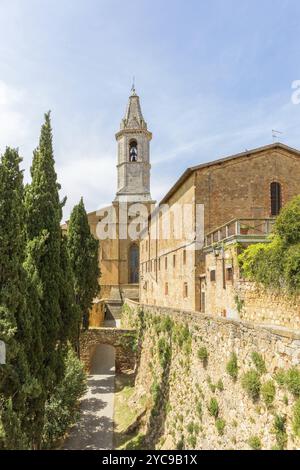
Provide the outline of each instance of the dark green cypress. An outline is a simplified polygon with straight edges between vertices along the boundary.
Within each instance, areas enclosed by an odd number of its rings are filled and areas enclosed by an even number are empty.
[[[34,154],[31,172],[32,179],[31,183],[26,189],[25,205],[26,211],[26,224],[27,240],[38,252],[34,259],[37,287],[39,293],[40,311],[42,330],[43,356],[43,380],[45,389],[49,396],[63,372],[63,359],[64,347],[60,344],[61,332],[63,328],[62,315],[60,303],[61,295],[61,262],[60,258],[61,246],[61,232],[60,223],[62,216],[62,205],[59,198],[59,186],[55,169],[52,140],[52,132],[49,112],[45,116],[45,121],[41,129],[39,145]]]
[[[23,175],[20,169],[21,160],[17,150],[8,148],[2,157],[0,165],[0,339],[5,341],[7,348],[7,364],[0,367],[0,384],[1,418],[2,434],[0,438],[0,447],[17,449],[31,447],[30,429],[27,425],[32,411],[29,402],[32,396],[40,395],[40,387],[33,371],[36,358],[32,360],[32,343],[38,344],[39,333],[38,324],[33,324],[32,320],[35,312],[28,310],[28,279],[23,266],[25,255],[23,188]]]
[[[81,197],[79,204],[75,206],[71,214],[68,229],[68,250],[72,268],[74,275],[74,282],[76,301],[81,313],[81,321],[84,328],[88,328],[89,322],[89,311],[92,305],[92,301],[99,291],[99,280],[100,274],[98,257],[99,241],[94,238],[90,231],[87,214]]]

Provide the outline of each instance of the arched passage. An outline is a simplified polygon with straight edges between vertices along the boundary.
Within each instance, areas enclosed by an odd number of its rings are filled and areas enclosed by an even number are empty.
[[[88,371],[92,371],[93,361],[97,347],[107,345],[114,347],[115,357],[115,367],[117,372],[128,371],[126,370],[134,369],[135,365],[135,354],[132,346],[135,341],[136,331],[134,330],[121,329],[117,328],[91,328],[81,333],[80,338],[80,357]],[[101,351],[96,354],[101,356]]]
[[[94,346],[92,356],[91,354],[91,358],[90,375],[105,375],[109,376],[111,375],[115,375],[115,349],[113,346],[106,344],[101,344]]]

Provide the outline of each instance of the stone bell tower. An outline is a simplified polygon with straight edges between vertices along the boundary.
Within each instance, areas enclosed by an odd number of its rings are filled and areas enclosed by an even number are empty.
[[[133,85],[131,92],[125,115],[121,122],[120,130],[116,135],[116,139],[118,143],[118,162],[117,166],[118,172],[118,187],[115,201],[122,202],[152,202],[150,192],[150,141],[153,135],[147,129],[147,124],[144,119],[142,114],[139,97],[136,92]]]

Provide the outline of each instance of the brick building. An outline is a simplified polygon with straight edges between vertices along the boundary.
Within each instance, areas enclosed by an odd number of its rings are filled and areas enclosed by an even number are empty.
[[[277,216],[282,206],[300,192],[300,152],[280,143],[270,145],[197,166],[187,169],[162,200],[150,220],[149,227],[142,232],[140,259],[141,263],[140,299],[142,303],[205,311],[207,306],[213,307],[207,298],[208,293],[206,288],[212,267],[208,268],[205,261],[207,251],[200,247],[201,237],[206,245],[213,244],[222,238],[230,238],[230,232],[222,234],[219,227],[226,231],[230,230],[229,222],[235,219],[249,219],[245,226],[241,223],[239,232],[234,235],[244,234],[250,220],[264,220],[266,224],[268,220]],[[184,219],[185,230],[183,234],[177,233],[179,219]],[[169,236],[164,236],[164,220],[168,220],[169,228]],[[179,207],[187,206],[183,215],[176,216]],[[199,223],[199,215],[203,209],[203,224]],[[207,235],[213,231],[213,238],[209,242]],[[211,291],[210,301],[216,294]],[[227,292],[222,292],[222,297],[226,296]],[[228,274],[231,268],[228,263]]]

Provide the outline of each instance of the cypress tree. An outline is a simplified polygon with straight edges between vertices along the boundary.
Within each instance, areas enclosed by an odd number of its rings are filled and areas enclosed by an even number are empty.
[[[93,236],[90,231],[87,214],[84,205],[82,197],[79,204],[75,206],[71,214],[68,229],[68,250],[71,264],[74,275],[74,285],[76,301],[81,313],[81,318],[80,323],[82,322],[84,328],[88,328],[89,324],[89,311],[92,305],[92,301],[99,291],[99,279],[100,273],[98,259],[99,242]]]
[[[23,267],[25,255],[23,189],[23,175],[19,168],[21,160],[16,149],[7,148],[1,160],[0,167],[0,337],[7,345],[7,364],[0,367],[1,427],[0,447],[19,449],[31,447],[31,426],[27,426],[32,409],[29,404],[32,396],[38,396],[40,392],[38,381],[33,373],[36,359],[32,355],[33,344],[39,344],[39,335],[38,324],[33,324],[34,311],[30,312],[28,308],[28,285],[26,273]]]
[[[49,112],[45,116],[45,120],[41,130],[39,145],[34,154],[31,170],[32,182],[26,189],[25,203],[27,240],[31,250],[31,266],[35,273],[36,287],[39,293],[40,313],[42,333],[43,357],[43,378],[44,388],[50,396],[57,380],[63,375],[63,362],[64,346],[59,342],[63,328],[62,315],[60,303],[61,299],[61,261],[60,257],[61,251],[61,234],[60,223],[62,216],[62,205],[59,198],[59,186],[55,169],[52,140],[52,132]]]

